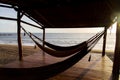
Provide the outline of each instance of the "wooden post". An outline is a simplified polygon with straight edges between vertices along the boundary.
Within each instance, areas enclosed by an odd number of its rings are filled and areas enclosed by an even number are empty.
[[[117,24],[116,37],[116,43],[114,57],[113,67],[112,76],[112,80],[119,80],[119,76],[120,62],[120,20],[119,22],[120,18],[120,15],[118,18]]]
[[[17,24],[18,28],[17,29],[18,41],[18,50],[19,56],[19,60],[22,61],[22,49],[21,36],[21,31],[20,18],[21,20],[20,10],[18,10],[17,13]]]
[[[44,43],[45,39],[45,28],[43,28],[43,48],[45,45]],[[43,52],[43,56],[45,56],[44,50]]]
[[[106,56],[105,55],[106,45],[106,41],[107,31],[107,27],[104,27],[105,35],[104,33],[103,42],[103,46],[102,57]]]

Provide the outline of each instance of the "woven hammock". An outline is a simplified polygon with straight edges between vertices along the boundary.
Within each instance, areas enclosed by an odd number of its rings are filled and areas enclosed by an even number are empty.
[[[72,47],[70,50],[58,51],[44,46],[44,47],[35,40],[31,35],[32,34],[30,34],[23,28],[22,28],[27,35],[34,41],[37,46],[48,54],[56,57],[65,57],[69,56],[78,52],[85,46],[87,45],[85,44],[90,44],[88,45],[93,44],[94,41],[98,39],[99,39],[100,36],[103,35],[104,32],[99,33],[98,35],[98,32],[96,37],[96,35],[86,41],[85,41],[80,44],[79,43],[79,47],[78,44],[76,48],[74,46],[73,50]]]
[[[82,46],[82,43],[76,44],[78,45],[69,46],[65,47],[67,46],[60,46],[52,44],[48,42],[44,41],[35,35],[29,32],[31,36],[35,37],[37,39],[43,43],[50,48],[58,51],[58,50],[61,51],[59,50],[63,51],[66,50],[64,51],[74,49],[80,47],[78,46]],[[90,38],[89,41],[92,41],[95,37],[99,35],[99,33],[97,33],[97,34]]]

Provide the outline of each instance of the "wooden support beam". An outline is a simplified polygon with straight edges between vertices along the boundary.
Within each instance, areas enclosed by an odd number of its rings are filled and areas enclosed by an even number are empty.
[[[41,29],[43,29],[41,27],[27,22],[22,20],[21,19],[21,23],[23,23],[27,25],[31,25],[29,26],[35,27]],[[18,20],[14,18],[2,17],[0,15],[0,19],[7,20],[16,21]],[[24,15],[19,16],[22,17]]]
[[[29,23],[25,21],[21,20],[22,23],[29,25],[33,27],[35,27],[41,29],[42,29],[42,28],[36,25]]]
[[[105,35],[104,33],[103,42],[103,46],[102,57],[104,57],[105,56],[106,44],[107,30],[107,27],[104,27]]]
[[[13,18],[4,17],[0,16],[0,19],[6,20],[17,21],[17,19]]]
[[[9,8],[13,8],[12,5],[0,4],[0,7]]]
[[[45,45],[44,43],[45,39],[45,28],[43,28],[43,48]],[[44,50],[43,52],[43,58],[45,55]]]
[[[20,19],[21,19],[20,11],[18,9],[17,16],[17,24],[18,28],[17,29],[18,41],[18,50],[19,56],[19,60],[22,61],[22,48],[21,35],[21,26],[20,21],[21,23]]]
[[[116,43],[114,57],[113,67],[112,76],[112,80],[119,80],[119,76],[120,64],[120,20],[119,22],[120,18],[120,15],[118,18],[117,24],[116,37]]]
[[[41,29],[45,27],[39,22],[30,16],[26,13],[25,14],[26,18],[27,17],[36,23],[41,26]]]

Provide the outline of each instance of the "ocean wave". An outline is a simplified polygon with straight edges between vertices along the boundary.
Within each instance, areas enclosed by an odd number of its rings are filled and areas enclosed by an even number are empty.
[[[8,33],[0,33],[0,36],[12,36],[12,34]]]

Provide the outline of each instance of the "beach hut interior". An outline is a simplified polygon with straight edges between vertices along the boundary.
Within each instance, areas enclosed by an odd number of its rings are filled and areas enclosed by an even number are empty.
[[[15,18],[0,16],[0,20],[7,20],[16,21],[17,25],[17,32],[18,48],[19,60],[3,65],[0,68],[0,79],[3,80],[36,80],[119,80],[120,70],[120,1],[118,0],[0,0],[0,7],[10,8],[14,9],[17,13],[17,14],[16,18]],[[75,29],[82,28],[104,28],[104,30],[95,34],[95,35],[83,42],[76,45],[68,46],[61,46],[50,43],[45,40],[45,37],[46,29],[67,29],[71,28],[72,29],[77,28]],[[116,29],[116,42],[114,54],[114,58],[113,63],[106,55],[106,43],[107,29],[117,22]],[[24,31],[25,34],[28,35],[31,40],[36,44],[39,49],[40,47],[40,52],[35,54],[24,57],[23,58],[22,50],[21,31]],[[29,28],[34,27],[42,30],[43,32],[43,37],[41,38],[28,31],[21,24],[23,23],[30,26],[29,27]],[[100,39],[102,36],[103,38],[103,45],[101,54],[97,54],[90,52]],[[33,24],[21,19],[24,15],[25,16],[36,23],[37,25]],[[42,41],[42,44],[38,43]],[[91,53],[92,55],[92,60],[91,57]]]

